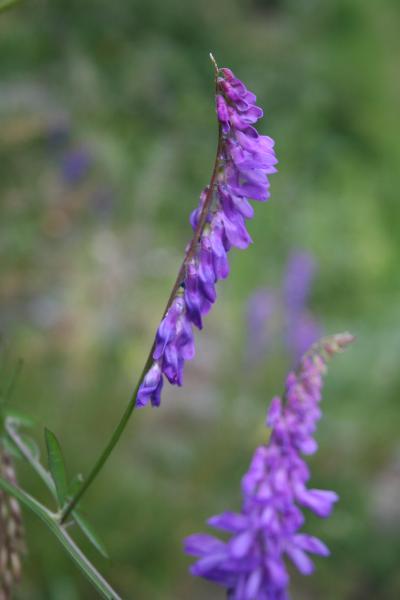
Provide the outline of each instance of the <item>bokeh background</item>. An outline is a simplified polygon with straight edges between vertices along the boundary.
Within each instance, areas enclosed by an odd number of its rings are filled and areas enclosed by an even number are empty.
[[[276,138],[280,169],[272,179],[272,201],[256,207],[256,218],[248,225],[255,243],[247,252],[231,252],[231,278],[219,285],[219,300],[197,340],[197,359],[187,367],[184,389],[166,389],[161,410],[146,409],[135,414],[116,452],[84,501],[85,510],[106,544],[111,560],[100,559],[82,539],[82,545],[124,597],[144,600],[223,599],[221,590],[189,576],[180,540],[187,535],[205,529],[204,519],[223,510],[240,508],[240,481],[256,445],[265,440],[264,417],[271,397],[282,390],[284,377],[306,336],[349,329],[358,336],[357,343],[331,365],[324,400],[325,413],[318,434],[320,452],[311,460],[314,486],[338,490],[341,499],[329,521],[308,518],[306,529],[322,537],[332,550],[331,558],[317,560],[317,571],[310,579],[293,575],[292,593],[295,600],[395,600],[400,598],[400,369],[399,170],[400,154],[400,7],[397,0],[124,0],[115,3],[107,0],[26,0],[0,16],[0,250],[1,336],[9,357],[23,357],[26,363],[14,394],[14,407],[36,418],[33,434],[43,451],[43,424],[56,432],[62,442],[70,475],[87,472],[117,421],[140,372],[190,234],[188,217],[210,175],[216,142],[212,68],[207,54],[212,50],[220,64],[229,66],[256,92],[266,114],[260,129]],[[98,597],[54,540],[30,514],[25,514],[28,547],[23,580],[15,596],[18,600],[84,600]],[[35,495],[47,499],[41,485],[21,462],[19,478]]]

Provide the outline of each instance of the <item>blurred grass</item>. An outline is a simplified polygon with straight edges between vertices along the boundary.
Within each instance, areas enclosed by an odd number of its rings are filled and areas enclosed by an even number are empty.
[[[394,462],[399,451],[398,414],[400,335],[398,331],[400,291],[398,234],[400,171],[399,83],[400,9],[397,0],[338,0],[321,3],[314,0],[127,1],[123,2],[39,0],[22,3],[0,17],[0,103],[1,333],[13,354],[25,357],[26,367],[15,394],[15,406],[36,417],[39,440],[45,423],[61,438],[71,474],[89,469],[127,401],[146,354],[189,235],[187,219],[210,175],[216,140],[210,49],[255,91],[266,113],[261,129],[276,139],[281,171],[273,177],[271,204],[256,207],[256,217],[249,227],[255,243],[246,253],[231,252],[232,277],[219,286],[219,301],[198,338],[197,360],[188,367],[183,390],[166,390],[162,410],[137,412],[112,460],[83,503],[106,542],[112,561],[97,561],[124,597],[146,599],[223,598],[222,592],[189,577],[180,542],[185,535],[203,529],[207,516],[240,505],[239,482],[255,446],[262,438],[262,424],[270,397],[281,390],[288,362],[280,344],[262,367],[244,368],[245,303],[256,286],[278,286],[290,251],[298,247],[312,253],[320,266],[311,305],[327,332],[348,329],[358,335],[357,345],[333,363],[327,383],[319,453],[313,461],[314,484],[339,490],[342,499],[329,522],[309,521],[308,528],[327,541],[333,553],[310,579],[293,578],[293,598],[397,600],[400,595],[398,568],[400,522],[397,513],[382,513],[379,500],[388,492],[384,482],[393,481],[400,501],[400,474]],[[26,514],[29,550],[24,579],[16,597],[25,600],[95,598],[94,593],[39,524]],[[62,166],[66,156],[83,148],[91,164],[79,182],[66,181]],[[19,477],[38,495],[44,492],[22,464]]]

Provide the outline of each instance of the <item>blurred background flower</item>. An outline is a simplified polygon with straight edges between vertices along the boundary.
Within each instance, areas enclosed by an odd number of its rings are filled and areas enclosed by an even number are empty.
[[[301,340],[310,314],[327,333],[347,329],[358,335],[356,345],[337,361],[326,388],[324,417],[318,432],[319,451],[312,464],[314,487],[337,490],[341,498],[329,522],[310,521],[310,531],[327,542],[333,556],[319,562],[313,578],[292,578],[294,599],[397,600],[400,596],[400,535],[384,523],[384,498],[396,498],[396,454],[398,446],[400,327],[399,229],[400,141],[399,103],[400,7],[396,0],[219,0],[196,0],[52,1],[24,2],[0,16],[0,302],[0,332],[27,363],[14,397],[15,407],[36,417],[36,438],[41,439],[43,422],[61,438],[70,471],[86,473],[113,427],[142,368],[189,236],[188,217],[211,170],[215,150],[216,130],[210,50],[255,92],[266,116],[259,131],[275,138],[281,167],[271,182],[272,201],[259,208],[248,229],[255,243],[244,253],[232,253],[232,276],[219,287],[220,299],[197,343],[197,359],[187,367],[184,390],[167,390],[162,410],[136,413],[116,453],[84,503],[114,559],[99,565],[124,596],[150,600],[221,598],[221,593],[187,575],[190,560],[182,553],[181,540],[226,506],[241,507],[236,483],[247,467],[254,447],[264,439],[263,422],[269,398],[280,392],[282,378],[295,357],[294,328],[268,313],[288,314],[281,295],[292,249],[311,256],[318,270],[296,319]],[[29,551],[17,600],[75,600],[96,598],[94,593],[33,516],[25,515]],[[266,288],[271,293],[258,310],[267,326],[266,358],[248,367],[242,352],[248,344],[248,329],[243,316],[253,291]],[[66,181],[62,169],[80,152],[78,178]],[[41,497],[40,483],[19,464],[19,478]],[[298,303],[307,276],[294,285]]]
[[[277,289],[261,288],[256,289],[250,296],[247,303],[246,319],[247,323],[247,360],[249,364],[265,362],[269,351],[279,348],[280,343],[283,338],[285,345],[285,350],[292,359],[294,365],[313,343],[322,336],[322,329],[317,319],[308,307],[308,301],[311,290],[311,286],[315,271],[315,262],[311,254],[295,250],[290,256],[284,273],[281,287]]]

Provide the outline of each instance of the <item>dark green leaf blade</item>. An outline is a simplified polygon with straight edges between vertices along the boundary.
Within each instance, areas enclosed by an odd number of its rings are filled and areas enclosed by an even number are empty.
[[[60,445],[55,435],[45,427],[45,436],[48,458],[48,464],[50,472],[56,488],[57,497],[60,507],[64,506],[68,493],[68,486],[65,465]]]
[[[82,532],[86,537],[104,558],[109,558],[108,554],[102,541],[100,541],[97,535],[93,530],[92,527],[82,515],[82,514],[75,510],[71,513],[75,521],[75,522]]]

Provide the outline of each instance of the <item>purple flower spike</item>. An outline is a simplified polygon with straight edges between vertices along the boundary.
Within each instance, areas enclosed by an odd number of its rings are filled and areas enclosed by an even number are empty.
[[[305,437],[311,440],[321,413],[319,407],[322,385],[328,358],[346,347],[354,338],[349,334],[345,333],[324,339],[313,346],[302,358],[298,371],[290,373],[287,379],[285,392],[282,398],[274,398],[268,411],[267,424],[271,429],[270,442],[256,449],[248,471],[242,479],[243,503],[241,513],[225,512],[208,520],[209,526],[230,533],[228,541],[223,541],[212,535],[195,534],[185,540],[185,552],[200,559],[189,569],[193,575],[202,577],[225,588],[231,600],[284,600],[289,598],[287,590],[289,579],[284,558],[288,557],[302,575],[310,575],[314,569],[314,565],[308,554],[327,557],[330,551],[321,540],[309,535],[298,532],[305,521],[299,505],[307,508],[322,518],[328,517],[338,497],[334,492],[307,488],[306,484],[310,477],[309,470],[302,457]]]
[[[190,214],[190,223],[195,233],[191,243],[187,246],[186,253],[170,303],[158,329],[152,358],[160,365],[162,374],[174,385],[182,385],[184,362],[194,357],[193,325],[202,330],[204,316],[211,308],[217,297],[216,283],[229,275],[228,253],[232,247],[246,249],[252,241],[246,227],[246,219],[252,219],[254,212],[249,200],[266,201],[269,197],[269,175],[275,172],[276,159],[271,138],[259,135],[254,125],[263,115],[263,110],[255,105],[256,97],[228,68],[217,69],[216,82],[216,112],[219,125],[218,151],[210,184],[201,193],[198,207]],[[143,381],[138,391],[137,404],[142,406],[148,394],[148,385]],[[256,583],[255,579],[252,584],[255,590]]]

